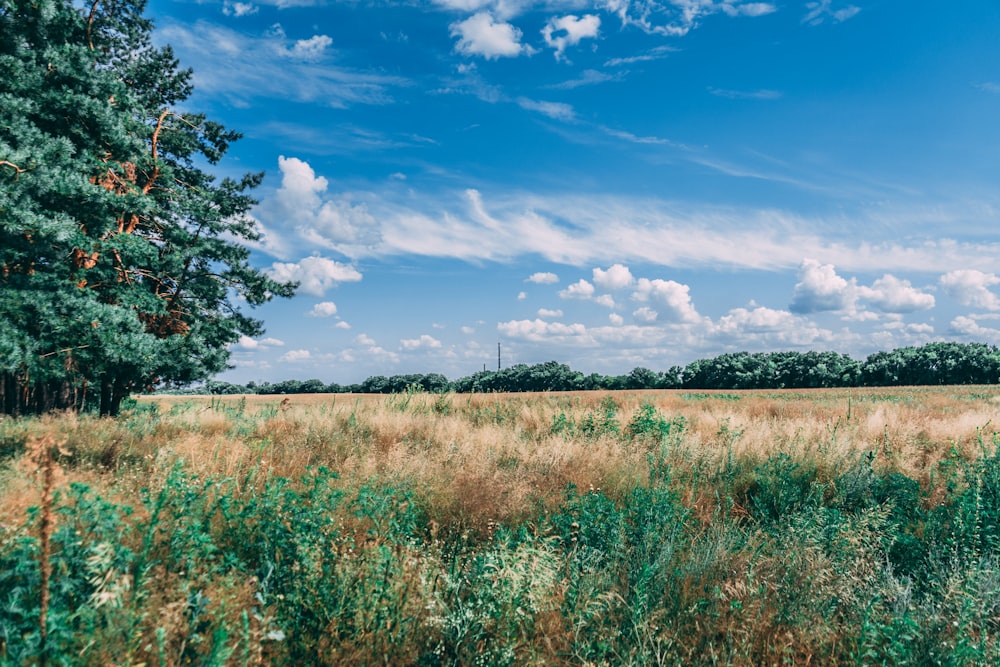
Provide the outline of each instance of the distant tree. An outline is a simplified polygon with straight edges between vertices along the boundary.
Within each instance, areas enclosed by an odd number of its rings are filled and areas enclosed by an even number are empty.
[[[66,0],[0,0],[0,233],[0,412],[10,414],[81,408],[94,395],[100,414],[116,415],[126,394],[161,384],[183,384],[208,378],[227,367],[229,343],[262,333],[261,323],[240,312],[235,295],[252,306],[292,292],[295,285],[275,282],[248,264],[249,251],[239,243],[259,238],[248,211],[255,202],[247,193],[263,178],[257,174],[217,182],[203,167],[218,162],[240,135],[183,108],[192,91],[191,72],[180,68],[170,49],[153,47],[143,0],[104,0],[78,5]]]
[[[301,383],[299,389],[299,393],[325,393],[327,389],[327,384],[318,379],[310,379]]]

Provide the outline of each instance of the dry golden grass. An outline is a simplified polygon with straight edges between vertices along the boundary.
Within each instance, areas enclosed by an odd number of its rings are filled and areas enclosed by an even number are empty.
[[[578,432],[553,432],[553,424],[560,416],[577,425],[610,397],[618,407],[617,418],[623,430],[642,405],[651,404],[665,418],[684,417],[685,434],[669,442],[669,464],[679,472],[711,473],[735,460],[752,465],[780,452],[814,464],[830,478],[868,452],[879,466],[890,466],[928,486],[933,483],[933,470],[946,457],[980,455],[980,439],[991,447],[994,424],[1000,424],[1000,387],[944,387],[928,388],[722,392],[658,391],[467,395],[315,395],[277,396],[187,397],[143,397],[135,414],[116,421],[72,416],[20,422],[0,422],[13,440],[50,434],[66,442],[65,482],[83,481],[126,496],[143,486],[155,488],[179,459],[198,476],[221,476],[246,485],[270,475],[296,479],[310,466],[327,466],[353,487],[373,477],[394,479],[413,486],[434,510],[436,521],[478,529],[556,504],[569,483],[582,489],[600,488],[611,495],[643,483],[649,473],[649,453],[660,444],[603,434],[585,438]],[[27,453],[20,453],[0,478],[0,521],[9,525],[38,499],[38,485],[28,473]],[[707,514],[714,510],[709,499],[698,500],[698,489],[691,490],[687,501]],[[155,403],[157,414],[141,408]]]

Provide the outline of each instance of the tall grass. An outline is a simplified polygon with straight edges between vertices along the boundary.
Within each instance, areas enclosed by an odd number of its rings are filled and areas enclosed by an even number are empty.
[[[1000,456],[993,424],[999,403],[989,388],[928,390],[725,393],[642,392],[490,396],[296,397],[285,403],[250,398],[140,402],[119,421],[74,417],[0,421],[0,664],[411,665],[913,664],[1000,665]]]

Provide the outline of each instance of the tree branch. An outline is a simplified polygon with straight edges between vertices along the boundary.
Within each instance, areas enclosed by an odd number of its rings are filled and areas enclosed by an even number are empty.
[[[14,169],[16,175],[19,175],[28,171],[27,169],[19,167],[18,165],[7,160],[0,160],[0,166],[6,166]]]
[[[94,0],[94,1],[91,7],[87,23],[87,28],[86,32],[89,49],[93,52],[94,48],[92,38],[92,26],[96,15],[96,11],[100,0]]]
[[[151,176],[147,183],[142,187],[142,192],[145,196],[152,189],[153,185],[160,175],[160,170],[158,164],[158,145],[160,132],[163,128],[163,124],[168,116],[175,115],[166,108],[160,115],[157,121],[151,140],[151,154],[153,162],[153,171]]]

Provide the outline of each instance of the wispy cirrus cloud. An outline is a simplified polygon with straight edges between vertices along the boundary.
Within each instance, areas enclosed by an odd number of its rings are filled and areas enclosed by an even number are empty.
[[[409,187],[404,193],[390,184],[378,192],[340,192],[301,159],[283,158],[283,185],[252,211],[271,236],[282,239],[282,258],[311,253],[318,244],[353,258],[409,255],[504,262],[520,257],[537,256],[553,262],[575,266],[632,261],[691,267],[706,265],[766,270],[800,269],[803,257],[815,258],[814,271],[826,264],[850,271],[870,271],[873,266],[884,272],[974,270],[996,273],[1000,244],[989,236],[961,241],[940,236],[939,230],[951,219],[961,220],[967,213],[938,206],[926,236],[914,235],[903,241],[892,231],[892,212],[882,205],[870,211],[859,209],[851,221],[803,215],[781,210],[586,193],[542,194],[519,192],[486,196],[477,189],[423,194]],[[889,281],[869,287],[868,301],[889,307],[907,303],[915,307],[932,301]],[[795,298],[796,308],[806,313],[824,298],[803,293]],[[1000,223],[995,214],[982,219],[983,230]],[[901,220],[918,220],[908,208],[894,215]]]
[[[531,100],[527,98],[522,97],[517,99],[517,104],[524,109],[537,112],[556,120],[569,121],[575,119],[575,113],[572,106],[566,103]]]
[[[817,26],[829,20],[837,23],[845,21],[855,16],[861,12],[861,8],[854,5],[849,5],[838,8],[834,7],[833,0],[819,0],[806,3],[807,13],[803,18],[801,22],[813,26]]]
[[[623,75],[620,73],[613,75],[591,69],[585,70],[576,78],[554,84],[550,84],[543,87],[548,89],[569,90],[585,86],[595,85],[612,81],[620,81]]]
[[[264,34],[250,35],[200,20],[191,26],[167,21],[154,34],[159,43],[169,43],[183,62],[198,62],[193,79],[198,89],[227,98],[237,106],[248,106],[256,99],[267,98],[319,104],[334,107],[345,107],[355,104],[386,104],[392,101],[391,89],[411,85],[405,78],[344,67],[328,61],[332,39],[325,35],[315,35],[299,40],[289,39],[281,27],[276,26]]]
[[[617,67],[644,62],[649,62],[659,60],[665,58],[671,53],[678,51],[677,47],[665,46],[659,46],[644,52],[630,56],[610,58],[604,62],[604,67]]]
[[[749,91],[723,89],[712,87],[706,88],[710,94],[720,97],[731,99],[770,100],[779,99],[784,95],[779,91],[768,89],[761,89]]]

